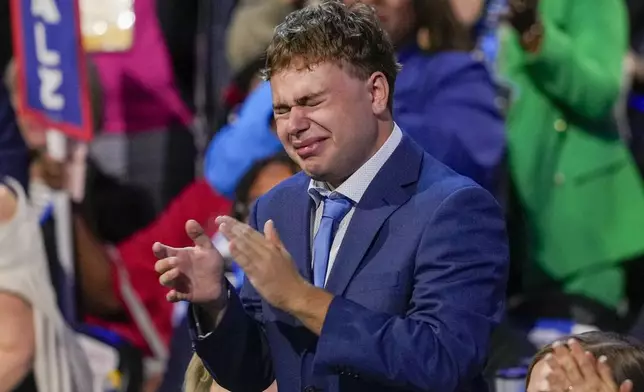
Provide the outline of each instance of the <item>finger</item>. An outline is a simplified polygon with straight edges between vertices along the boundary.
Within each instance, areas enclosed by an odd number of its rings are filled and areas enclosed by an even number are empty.
[[[215,221],[219,226],[219,230],[230,240],[232,240],[236,237],[244,234],[244,230],[242,228],[246,225],[231,217],[227,216],[218,216]]]
[[[598,358],[597,366],[598,372],[603,383],[609,391],[614,391],[618,389],[613,376],[612,371],[609,366],[607,362],[607,357],[602,355]]]
[[[178,261],[176,257],[167,257],[169,258],[164,258],[156,262],[154,266],[155,270],[158,274],[163,274],[170,270],[171,269],[176,267],[178,263]]]
[[[278,233],[274,223],[272,220],[269,220],[265,223],[264,228],[264,234],[266,239],[274,245],[278,246],[279,248],[283,248],[283,245],[281,241]]]
[[[185,228],[188,235],[197,247],[198,246],[202,248],[211,249],[214,247],[211,240],[209,236],[207,236],[203,228],[194,220],[188,220]]]
[[[578,367],[580,370],[582,378],[588,383],[592,385],[599,385],[600,381],[596,367],[596,362],[592,354],[584,352],[584,351],[580,344],[576,340],[572,339],[567,342],[572,356],[576,362]]]
[[[189,298],[187,294],[177,292],[175,289],[169,291],[166,295],[167,302],[168,301],[174,303],[182,301],[189,301]]]
[[[631,380],[627,380],[623,382],[620,387],[619,392],[632,392],[633,390],[633,383]]]
[[[552,347],[553,347],[554,354],[557,360],[565,372],[566,376],[573,386],[580,386],[583,382],[583,378],[581,374],[577,364],[575,360],[571,354],[569,349],[564,345],[560,342],[555,342]]]
[[[174,287],[176,279],[180,276],[180,272],[178,268],[172,268],[159,276],[159,281],[162,286],[169,287]]]
[[[215,219],[215,223],[220,226],[220,230],[222,225],[231,224],[231,225],[238,221],[237,220],[229,216],[219,216]]]
[[[220,223],[219,229],[231,242],[235,241],[240,249],[246,247],[252,248],[256,251],[260,251],[267,248],[268,243],[264,237],[250,226],[246,224],[229,217],[219,217],[216,221]]]
[[[549,352],[544,358],[548,367],[548,372],[546,376],[549,385],[549,389],[553,391],[565,391],[570,386],[570,382],[566,376],[565,371],[561,366],[553,354]]]
[[[251,272],[249,270],[255,259],[256,261],[257,256],[253,249],[239,239],[231,240],[229,244],[229,249],[232,257],[243,270],[247,274]]]
[[[162,244],[156,241],[153,245],[152,249],[154,254],[158,259],[162,259],[170,257],[175,257],[178,253],[179,249],[170,247]]]

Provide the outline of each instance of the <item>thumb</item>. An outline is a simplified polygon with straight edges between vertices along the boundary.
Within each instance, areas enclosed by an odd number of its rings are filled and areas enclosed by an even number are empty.
[[[176,256],[178,253],[178,249],[171,247],[165,245],[158,242],[155,242],[152,247],[155,257],[160,260],[165,258],[172,257]]]
[[[272,220],[269,220],[265,223],[264,228],[264,234],[266,238],[267,239],[274,245],[278,246],[278,247],[283,249],[283,245],[279,237],[279,235]]]
[[[206,235],[204,230],[199,223],[194,220],[187,220],[185,229],[187,234],[196,246],[207,249],[212,249],[213,247],[210,237]]]
[[[633,390],[633,382],[629,380],[627,380],[623,382],[620,387],[619,392],[632,392]]]

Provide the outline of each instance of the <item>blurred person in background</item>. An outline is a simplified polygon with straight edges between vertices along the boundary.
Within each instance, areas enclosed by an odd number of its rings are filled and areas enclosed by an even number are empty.
[[[450,0],[416,0],[412,1],[372,1],[385,28],[394,39],[403,68],[396,83],[394,114],[397,122],[428,152],[460,174],[470,177],[498,197],[501,190],[502,172],[501,167],[505,154],[505,137],[504,122],[496,103],[496,90],[494,82],[484,63],[474,59],[471,52],[475,46],[473,31],[466,22],[473,23],[481,11],[476,2],[471,3],[472,15],[460,15],[461,18],[470,18],[464,22],[455,15]],[[414,41],[408,42],[408,34],[413,34]],[[412,7],[404,13],[404,8]]]
[[[75,282],[78,294],[71,298],[68,288],[71,284],[58,258],[53,206],[53,191],[68,190],[70,185],[69,168],[87,157],[72,152],[64,162],[55,161],[46,152],[45,130],[41,124],[26,116],[18,116],[20,132],[30,151],[29,180],[29,193],[34,215],[41,225],[40,229],[44,239],[50,279],[55,293],[51,298],[58,301],[58,307],[68,317],[70,304],[80,303],[77,319],[66,319],[68,323],[75,325],[79,323],[98,324],[117,334],[126,341],[153,358],[162,357],[170,338],[172,307],[165,306],[160,300],[155,303],[145,302],[137,308],[130,306],[135,300],[130,300],[137,292],[128,297],[123,292],[124,281],[127,281],[127,272],[137,273],[130,263],[121,262],[111,254],[109,244],[117,244],[145,226],[154,216],[154,208],[146,193],[137,188],[129,187],[106,175],[89,159],[87,163],[86,177],[79,180],[84,182],[85,194],[82,200],[72,202],[72,226],[76,261]],[[102,113],[101,86],[92,63],[88,61],[89,85],[94,128],[101,123]],[[5,84],[11,94],[11,101],[16,105],[20,93],[16,81],[18,70],[12,60],[5,74]],[[138,321],[146,316],[152,319],[152,333],[147,334]]]
[[[620,137],[613,114],[622,87],[623,65],[627,50],[627,20],[623,0],[510,0],[509,27],[504,31],[501,70],[513,88],[510,110],[507,118],[510,168],[517,196],[525,221],[509,232],[518,234],[515,244],[526,252],[517,259],[523,281],[525,315],[562,317],[561,311],[585,324],[608,327],[603,321],[614,320],[618,306],[629,297],[630,279],[641,281],[641,275],[627,274],[629,267],[641,265],[644,252],[644,186],[629,151]],[[636,310],[643,299],[630,297],[632,309]]]
[[[127,50],[118,52],[98,52],[90,54],[99,74],[104,93],[104,119],[98,131],[102,131],[91,144],[91,156],[98,166],[104,173],[147,192],[155,212],[159,212],[186,186],[194,179],[196,152],[192,130],[194,112],[195,56],[195,39],[198,23],[198,0],[184,3],[168,0],[135,0],[132,10],[135,16],[132,47]]]
[[[186,237],[174,225],[173,217],[182,213],[181,220],[195,217],[205,224],[207,219],[228,212],[231,203],[215,194],[207,184],[195,183],[189,190],[193,198],[173,209],[172,205],[155,221],[153,204],[139,188],[126,185],[103,173],[90,159],[87,163],[86,192],[83,200],[73,205],[72,216],[77,272],[78,300],[81,306],[80,318],[88,324],[101,326],[116,334],[141,351],[146,357],[146,380],[150,386],[160,381],[173,329],[172,322],[173,306],[163,300],[152,263],[144,264],[150,257],[137,258],[142,254],[147,256],[154,241],[145,235],[149,233],[155,239],[161,236],[165,238]],[[68,182],[66,167],[69,162],[57,162],[46,155],[43,129],[27,119],[20,119],[21,128],[32,154],[30,173],[30,193],[35,206],[35,213],[43,222],[42,228],[48,250],[48,259],[55,291],[58,295],[59,307],[64,308],[65,304],[61,297],[65,283],[55,247],[55,233],[48,232],[55,226],[46,224],[51,218],[51,198],[53,190],[66,189]],[[169,219],[174,229],[184,236],[174,235],[164,223]],[[94,105],[95,113],[100,116],[100,105]],[[98,79],[93,79],[90,85],[97,87]]]
[[[527,392],[562,392],[566,391],[583,392],[644,392],[644,348],[639,342],[614,333],[604,332],[588,332],[563,338],[542,348],[535,356],[530,364],[526,382]]]
[[[85,355],[74,333],[66,323],[55,301],[56,295],[49,277],[45,250],[38,224],[38,216],[32,208],[20,183],[0,171],[0,259],[0,364],[0,392],[83,392],[91,390],[94,380]],[[0,156],[0,161],[10,157]]]
[[[496,91],[494,83],[483,62],[474,59],[470,52],[474,45],[474,40],[469,29],[454,14],[450,0],[367,0],[363,2],[376,8],[381,23],[396,45],[398,60],[404,65],[394,88],[394,117],[403,130],[431,154],[461,174],[470,177],[493,193],[498,194],[502,175],[500,169],[505,153],[505,135],[503,119],[495,103]],[[253,134],[235,129],[235,123],[227,132],[216,135],[209,147],[209,152],[222,168],[238,168],[230,170],[218,170],[210,180],[223,195],[231,195],[243,171],[238,167],[249,168],[253,160],[273,154],[280,148],[274,135],[268,131],[272,116],[270,110],[270,87],[267,83],[257,88],[263,96],[253,101],[258,115],[248,114],[252,120],[261,122],[263,133],[256,127],[252,128]],[[239,26],[240,19],[233,19],[229,42],[247,26]],[[283,12],[291,10],[301,2],[279,3]],[[254,153],[244,155],[231,152],[251,148]],[[267,32],[260,47],[265,48],[269,38]],[[278,13],[270,13],[273,22],[277,22]],[[263,5],[269,7],[269,1]]]
[[[37,217],[25,194],[29,184],[29,151],[19,131],[9,93],[4,84],[0,83],[0,336],[0,392],[82,392],[91,389],[92,376],[85,356],[78,344],[72,331],[67,327],[55,302],[55,294],[49,276],[44,247],[38,228]],[[4,81],[5,70],[12,56],[11,33],[9,1],[0,3],[0,75]]]
[[[228,62],[234,73],[238,72],[253,61],[265,51],[274,29],[288,14],[304,6],[307,0],[240,0],[234,9],[228,32],[226,48]]]
[[[270,83],[261,81],[249,94],[241,105],[239,111],[231,116],[231,122],[217,133],[207,148],[205,156],[205,168],[204,175],[216,190],[230,199],[234,198],[235,189],[244,174],[257,161],[275,154],[284,149],[273,131],[273,113]]]
[[[29,164],[29,153],[16,125],[10,97],[4,85],[0,83],[0,105],[6,103],[6,107],[0,109],[0,250],[0,341],[0,391],[19,392],[82,392],[90,389],[93,381],[91,371],[87,365],[87,360],[77,341],[73,332],[67,325],[56,303],[56,294],[50,278],[45,249],[39,228],[37,211],[28,201],[25,192],[28,186]]]

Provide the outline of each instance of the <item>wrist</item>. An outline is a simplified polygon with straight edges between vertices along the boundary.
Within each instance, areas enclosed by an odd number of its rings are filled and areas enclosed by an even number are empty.
[[[220,323],[223,317],[226,312],[229,301],[230,293],[230,286],[226,284],[222,286],[222,293],[214,300],[199,304],[197,304],[198,314],[199,315],[198,319],[201,320],[200,330],[206,332],[211,332],[215,330]]]
[[[220,286],[218,295],[215,293],[215,299],[204,303],[199,305],[201,308],[209,313],[215,314],[220,312],[226,308],[229,302],[231,286],[230,285],[225,277],[223,277],[223,280]]]
[[[289,313],[293,315],[300,314],[307,308],[310,307],[312,292],[318,290],[318,289],[309,283],[302,280],[301,286],[299,286],[297,290],[294,290],[292,295],[289,295],[285,304],[284,309],[287,313]]]

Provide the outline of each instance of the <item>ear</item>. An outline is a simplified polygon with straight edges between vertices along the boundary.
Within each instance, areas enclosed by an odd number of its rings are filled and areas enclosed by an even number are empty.
[[[369,87],[372,98],[372,109],[375,115],[379,115],[389,110],[388,106],[388,102],[390,95],[390,87],[386,77],[383,72],[375,72],[370,76],[369,83]]]

